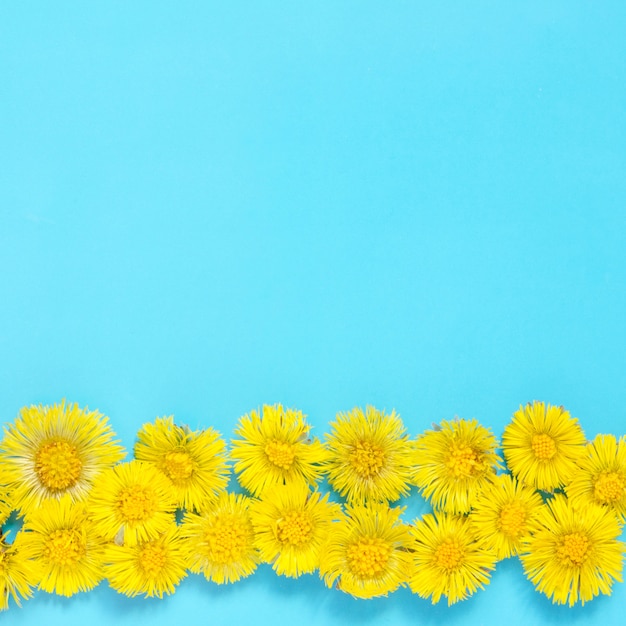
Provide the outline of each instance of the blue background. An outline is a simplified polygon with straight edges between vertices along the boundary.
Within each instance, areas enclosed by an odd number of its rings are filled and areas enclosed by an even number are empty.
[[[498,435],[520,404],[536,399],[565,405],[581,422],[589,438],[600,432],[624,433],[626,394],[626,4],[620,1],[597,3],[565,1],[319,2],[2,2],[0,15],[0,419],[9,423],[24,405],[70,400],[105,412],[128,449],[140,424],[169,413],[194,426],[215,425],[228,439],[239,416],[264,403],[280,402],[304,410],[320,436],[337,412],[368,404],[400,413],[413,436],[443,418],[476,417]],[[274,622],[295,620],[300,624],[492,624],[615,623],[622,620],[625,585],[581,608],[556,607],[533,590],[516,560],[500,563],[488,589],[453,607],[434,606],[403,589],[387,598],[361,602],[325,587],[314,575],[295,581],[276,577],[267,565],[241,584],[219,588],[193,575],[166,601],[123,598],[106,587],[67,600],[39,593],[20,610],[13,606],[1,618],[4,624],[137,624]]]

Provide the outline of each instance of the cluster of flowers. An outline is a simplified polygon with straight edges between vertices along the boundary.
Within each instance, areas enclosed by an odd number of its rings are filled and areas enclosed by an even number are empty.
[[[252,574],[259,563],[270,563],[278,575],[293,577],[318,571],[323,582],[361,599],[385,595],[404,585],[436,604],[443,596],[451,604],[468,597],[488,583],[498,560],[518,555],[529,580],[555,603],[573,605],[610,592],[614,581],[621,581],[625,544],[619,539],[626,516],[626,436],[599,435],[589,443],[578,422],[565,409],[536,402],[520,407],[504,430],[501,445],[492,432],[474,420],[445,420],[411,440],[399,416],[368,408],[338,414],[323,442],[312,437],[304,414],[275,404],[241,417],[230,445],[212,427],[196,432],[164,416],[138,430],[133,460],[123,461],[125,454],[103,414],[64,403],[26,408],[6,427],[0,446],[0,523],[12,513],[23,523],[17,532],[0,536],[0,610],[31,595],[33,587],[65,596],[92,589],[104,579],[121,594],[163,597],[171,593],[190,570],[217,584],[232,583]],[[408,495],[412,485],[432,504],[432,511],[409,524],[402,519],[405,508],[391,505]],[[317,488],[325,480],[334,492],[335,502]],[[227,491],[232,467],[240,487]]]

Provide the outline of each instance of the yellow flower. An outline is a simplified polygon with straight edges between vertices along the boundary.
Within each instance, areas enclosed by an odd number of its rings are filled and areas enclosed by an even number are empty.
[[[221,438],[218,432],[211,428],[200,431],[190,431],[188,427],[175,425],[173,417],[156,418],[155,423],[147,423],[139,430],[134,451],[136,459],[152,463],[168,478],[176,495],[178,506],[189,509],[200,509],[205,501],[214,499],[220,492],[225,490],[228,482],[228,470],[225,441]]]
[[[103,473],[94,484],[88,504],[90,513],[98,531],[106,540],[129,546],[154,538],[166,530],[173,520],[176,503],[172,488],[167,478],[152,465],[141,461],[134,460],[129,462],[119,464]]]
[[[358,407],[347,413],[339,413],[331,425],[332,431],[326,437],[329,450],[328,478],[329,484],[351,503],[355,504],[367,501],[395,501],[409,492],[413,448],[400,417],[394,411],[389,415],[368,405],[365,412]]]
[[[413,479],[423,496],[430,500],[435,509],[454,514],[469,512],[474,500],[481,490],[494,481],[501,460],[496,451],[499,443],[490,430],[480,425],[477,420],[457,419],[450,421],[444,420],[432,430],[427,430],[418,437],[416,442],[415,463]]]
[[[622,436],[618,441],[615,435],[597,435],[593,442],[587,444],[587,454],[578,461],[580,469],[575,473],[570,483],[566,487],[566,492],[574,506],[584,507],[590,504],[596,504],[610,509],[618,515],[622,523],[626,520],[626,436]]]
[[[543,503],[541,496],[533,489],[525,486],[509,475],[501,475],[496,478],[494,483],[485,488],[481,494],[477,497],[469,517],[476,535],[482,540],[489,549],[493,550],[498,560],[518,555],[522,538],[529,534],[529,530]]]
[[[529,486],[545,491],[551,491],[566,484],[576,471],[578,462],[585,456],[585,437],[577,419],[571,417],[568,411],[561,407],[546,405],[542,402],[535,402],[522,407],[514,414],[512,420],[505,428],[502,440],[503,453],[507,464],[513,475]]]
[[[277,574],[292,577],[298,577],[302,574],[313,572],[318,566],[321,546],[326,539],[331,523],[341,517],[341,505],[328,502],[328,493],[323,496],[318,492],[311,493],[308,486],[303,482],[273,488],[264,492],[261,500],[252,504],[250,512],[256,538],[255,542],[263,560],[272,564]]]
[[[184,517],[181,532],[185,539],[188,553],[188,564],[191,572],[204,574],[207,579],[218,584],[235,582],[253,573],[259,562],[258,552],[254,545],[254,532],[248,508],[253,500],[245,495],[223,492],[215,503],[210,504],[202,514],[188,513]]]
[[[32,550],[27,547],[22,547],[23,531],[18,531],[15,541],[11,544],[6,543],[5,538],[0,535],[0,611],[7,610],[10,596],[21,607],[21,599],[26,599],[32,596],[32,588],[40,577],[40,564],[35,561]]]
[[[412,574],[409,581],[411,591],[424,598],[431,598],[433,604],[438,603],[442,596],[446,597],[449,605],[465,599],[490,582],[491,571],[495,568],[495,556],[474,534],[466,517],[450,515],[441,511],[433,514],[426,514],[421,520],[417,520],[411,532],[415,540],[411,547],[413,553]]]
[[[5,523],[8,518],[14,507],[11,499],[7,493],[6,488],[0,485],[0,525]]]
[[[174,593],[176,587],[187,574],[186,567],[186,547],[176,523],[172,522],[165,532],[153,539],[141,542],[133,546],[120,546],[113,544],[108,544],[105,556],[105,574],[111,587],[120,593],[133,598],[141,593],[146,597],[161,597]]]
[[[235,432],[241,439],[233,439],[231,455],[240,485],[257,497],[267,488],[300,480],[314,486],[321,476],[326,455],[325,449],[317,439],[309,440],[310,426],[306,423],[304,415],[300,411],[285,409],[280,404],[272,406],[264,406],[261,415],[256,411],[242,417]]]
[[[623,542],[619,541],[620,526],[614,512],[592,504],[579,509],[574,508],[564,495],[558,494],[543,506],[533,527],[533,534],[523,540],[521,559],[526,575],[539,591],[552,599],[553,603],[574,605],[578,600],[583,604],[599,594],[610,595],[613,581],[622,581],[623,556],[626,548]]]
[[[90,412],[75,405],[67,405],[63,402],[59,405],[23,408],[16,420],[5,429],[5,435],[0,447],[0,459],[4,465],[3,478],[11,494],[15,507],[23,514],[35,509],[47,499],[69,494],[74,501],[84,500],[97,476],[105,469],[120,461],[124,455],[123,448],[117,444],[107,418],[96,411]]]
[[[372,503],[367,506],[361,505],[347,505],[346,509],[348,516],[341,521],[334,523],[330,530],[328,539],[320,554],[320,576],[328,587],[332,587],[335,582],[337,588],[358,598],[369,598],[386,595],[406,583],[411,560],[408,550],[411,544],[411,539],[408,528],[399,518],[404,509],[398,508],[391,508],[385,503]]]
[[[69,597],[80,591],[88,591],[94,588],[103,577],[102,564],[105,543],[94,531],[92,523],[88,518],[85,503],[73,503],[70,495],[66,494],[58,500],[50,499],[42,503],[38,509],[32,511],[26,516],[23,529],[22,548],[30,552],[41,568],[38,583],[39,588],[47,592]]]

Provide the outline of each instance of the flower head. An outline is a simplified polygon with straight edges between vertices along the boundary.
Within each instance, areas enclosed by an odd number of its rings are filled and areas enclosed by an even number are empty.
[[[598,435],[591,443],[587,444],[587,454],[578,461],[579,468],[565,489],[574,506],[586,506],[590,504],[596,504],[610,509],[616,513],[622,522],[626,521],[626,436],[622,436],[618,441],[614,435]]]
[[[26,599],[32,596],[32,587],[37,584],[40,574],[40,563],[35,561],[32,549],[21,544],[25,532],[21,530],[17,533],[15,540],[12,544],[7,543],[4,536],[0,536],[0,611],[8,609],[9,600],[11,596],[17,605],[21,607],[21,599]]]
[[[610,595],[614,581],[622,581],[623,558],[626,547],[619,539],[620,526],[614,512],[593,504],[576,510],[564,495],[558,494],[543,506],[533,526],[533,533],[523,540],[521,559],[526,575],[539,591],[552,599],[553,603],[573,605],[579,601],[583,604],[599,594]]]
[[[273,488],[265,492],[260,500],[253,503],[250,510],[251,517],[255,532],[255,543],[263,560],[271,564],[277,574],[292,577],[298,577],[302,574],[312,572],[318,567],[321,547],[325,540],[332,522],[341,517],[341,505],[328,502],[328,493],[323,496],[318,492],[311,492],[306,483],[300,482]]]
[[[14,507],[11,499],[6,490],[4,486],[0,485],[0,525],[5,523]]]
[[[488,549],[493,550],[498,560],[517,555],[520,549],[522,539],[529,534],[533,522],[543,503],[541,496],[533,489],[525,486],[509,475],[501,475],[496,477],[494,483],[486,487],[474,502],[469,518],[477,537],[483,540]]]
[[[474,420],[456,419],[451,421],[443,420],[440,425],[431,430],[427,430],[417,438],[413,479],[423,496],[431,501],[433,508],[455,514],[469,512],[473,501],[483,488],[492,482],[500,465],[501,458],[496,453],[498,441],[491,431]]]
[[[571,417],[569,413],[562,407],[547,405],[542,402],[535,402],[522,407],[514,414],[512,420],[505,428],[502,439],[503,452],[507,465],[514,476],[527,485],[543,491],[551,491],[566,484],[577,470],[577,464],[585,455],[585,437],[577,419]]]
[[[491,571],[495,568],[496,556],[476,537],[466,517],[449,515],[441,511],[433,514],[427,514],[420,520],[416,521],[411,531],[414,541],[411,547],[413,554],[412,573],[409,582],[412,591],[424,598],[431,598],[433,604],[438,603],[442,596],[446,597],[449,605],[465,599],[489,583]]]
[[[154,423],[147,423],[139,430],[134,452],[136,459],[152,463],[167,477],[176,495],[178,506],[189,509],[199,509],[207,501],[215,498],[220,492],[225,490],[228,482],[228,470],[225,441],[221,438],[218,432],[211,428],[200,431],[190,431],[187,427],[174,424],[174,420],[172,416],[156,419]]]
[[[332,431],[326,436],[329,450],[328,478],[329,484],[351,503],[363,503],[367,501],[397,501],[402,495],[408,495],[412,461],[412,446],[400,417],[394,412],[388,414],[368,406],[365,412],[358,407],[347,413],[339,413],[331,425]]]
[[[81,591],[88,591],[94,588],[103,577],[102,562],[105,542],[95,533],[91,522],[88,518],[85,503],[73,503],[69,493],[58,499],[50,499],[42,503],[39,508],[28,513],[25,519],[21,544],[23,549],[29,551],[40,566],[40,574],[37,581],[39,588],[47,592],[69,597]]]
[[[173,594],[176,587],[187,574],[186,567],[186,547],[176,523],[172,522],[162,534],[153,539],[143,541],[132,546],[108,545],[105,556],[105,575],[111,587],[120,593],[130,597],[141,596],[162,598],[164,594]]]
[[[15,507],[23,514],[35,509],[46,500],[67,494],[75,501],[85,500],[94,481],[102,471],[120,461],[124,455],[123,449],[115,440],[107,418],[96,411],[91,411],[63,403],[57,405],[24,407],[16,420],[5,429],[5,435],[0,447],[0,458],[4,464],[3,479],[11,494]]]
[[[181,532],[185,538],[188,555],[188,565],[191,572],[204,574],[207,579],[218,584],[235,582],[253,573],[259,562],[259,555],[254,543],[254,531],[250,516],[249,509],[252,499],[245,495],[223,492],[216,501],[208,506],[202,513],[198,514],[188,512],[184,517]]]
[[[385,503],[371,503],[367,506],[361,505],[346,505],[347,517],[332,525],[327,541],[320,555],[320,575],[329,588],[335,584],[337,588],[358,598],[369,598],[386,595],[406,583],[411,559],[408,549],[412,543],[408,527],[399,520],[403,509],[390,507]]]
[[[130,546],[156,537],[167,529],[173,520],[176,502],[171,485],[167,478],[151,464],[141,461],[134,460],[129,462],[119,464],[103,473],[95,483],[89,499],[89,510],[97,531],[107,540]]]
[[[242,417],[235,432],[241,438],[233,440],[231,454],[239,483],[255,496],[260,495],[266,488],[302,480],[313,486],[318,481],[322,473],[326,455],[325,449],[318,440],[309,438],[310,428],[301,412],[290,409],[285,409],[280,405],[269,406],[265,405],[260,415],[256,410]]]

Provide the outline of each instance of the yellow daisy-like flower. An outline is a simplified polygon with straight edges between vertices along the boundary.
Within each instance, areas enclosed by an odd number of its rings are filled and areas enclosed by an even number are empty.
[[[63,403],[50,406],[33,406],[23,409],[14,422],[5,428],[5,436],[0,445],[0,460],[3,464],[3,478],[11,494],[15,507],[23,514],[35,509],[47,499],[69,494],[74,501],[84,500],[97,476],[105,469],[120,461],[124,456],[124,450],[115,440],[107,418],[96,411],[91,411]]]
[[[39,588],[47,592],[69,597],[80,591],[90,591],[103,579],[102,560],[105,543],[94,531],[93,526],[88,517],[85,503],[73,503],[70,495],[66,494],[58,500],[50,499],[42,503],[39,508],[30,512],[25,518],[21,546],[32,553],[34,560],[40,565],[40,575],[37,581]]]
[[[358,598],[369,598],[386,595],[406,583],[412,558],[408,551],[411,545],[411,538],[408,526],[401,522],[400,516],[404,509],[390,507],[385,503],[372,503],[367,506],[361,505],[346,505],[347,518],[333,524],[330,530],[328,539],[320,554],[320,576],[329,588],[336,582],[336,588]]]
[[[545,491],[552,491],[566,484],[577,470],[577,464],[585,455],[585,436],[577,419],[572,417],[563,407],[547,405],[542,402],[533,402],[515,412],[511,421],[505,428],[502,439],[503,452],[508,467],[519,480],[532,487]]]
[[[351,503],[355,504],[370,501],[390,502],[408,494],[413,458],[413,448],[401,419],[394,411],[389,415],[368,405],[364,413],[361,408],[355,408],[347,413],[339,413],[331,426],[331,433],[326,435],[327,445],[329,449],[328,478],[330,485]]]
[[[35,561],[32,549],[22,546],[23,531],[18,531],[14,542],[10,545],[5,541],[5,537],[0,535],[0,611],[7,609],[11,596],[17,605],[21,607],[21,599],[26,599],[32,596],[32,587],[36,585],[40,575],[40,564]]]
[[[612,511],[592,504],[577,510],[565,496],[559,494],[545,504],[540,512],[532,530],[533,534],[524,539],[520,557],[526,574],[537,590],[552,599],[553,603],[573,605],[579,601],[583,604],[599,594],[610,595],[614,580],[621,582],[625,544],[618,539],[621,531],[616,515]]]
[[[519,554],[522,539],[529,534],[532,524],[543,504],[542,498],[535,490],[525,486],[509,475],[502,475],[497,477],[492,485],[487,486],[476,499],[469,517],[476,535],[482,540],[489,549],[493,550],[498,560]]]
[[[178,507],[199,510],[205,502],[214,499],[220,492],[225,490],[228,482],[228,468],[226,452],[226,444],[217,431],[211,428],[200,431],[190,431],[188,427],[174,424],[174,417],[156,418],[155,423],[147,423],[139,430],[134,451],[136,459],[152,463],[168,478],[176,495]]]
[[[129,597],[134,597],[141,594],[145,597],[161,597],[174,593],[176,587],[187,574],[186,565],[186,545],[176,524],[172,522],[168,529],[157,538],[141,542],[133,546],[120,546],[113,544],[108,544],[105,556],[105,575],[113,589]]]
[[[174,519],[176,500],[169,480],[150,463],[134,460],[129,462],[119,464],[103,473],[94,485],[88,502],[90,514],[100,535],[109,541],[114,541],[119,544],[129,546],[155,538],[166,530]]]
[[[467,518],[462,516],[454,516],[441,511],[433,514],[427,514],[420,520],[416,520],[415,525],[411,530],[414,540],[411,549],[413,553],[412,572],[409,583],[412,592],[424,598],[431,598],[433,604],[438,603],[442,596],[446,597],[449,605],[465,599],[490,582],[491,571],[495,568],[496,557],[475,535]]]
[[[184,517],[181,532],[186,541],[188,553],[188,565],[191,572],[204,574],[207,579],[218,584],[235,582],[253,573],[259,562],[259,555],[254,543],[254,531],[250,516],[249,509],[252,499],[245,495],[223,492],[215,503],[212,503],[202,514],[188,513]]]
[[[423,496],[430,500],[435,509],[454,514],[469,512],[474,500],[481,491],[495,479],[497,469],[501,467],[500,458],[496,452],[498,445],[497,439],[490,430],[480,425],[476,419],[457,419],[451,421],[443,420],[440,425],[423,433],[417,437],[413,480]]]
[[[231,454],[239,483],[253,495],[258,496],[268,487],[303,480],[314,486],[321,476],[326,458],[326,452],[322,444],[316,439],[310,440],[310,427],[301,411],[286,409],[278,404],[273,406],[264,406],[260,415],[256,410],[242,417],[235,432],[241,439],[233,439]]]
[[[5,523],[8,518],[14,507],[12,501],[8,495],[5,487],[0,486],[0,525]]]
[[[587,454],[578,461],[579,468],[565,489],[574,506],[584,507],[590,504],[596,504],[610,509],[618,515],[622,523],[626,520],[626,436],[622,436],[618,441],[614,435],[597,435],[593,442],[587,444]]]
[[[318,492],[311,492],[307,485],[302,482],[276,487],[263,493],[262,499],[252,504],[250,511],[256,538],[255,543],[264,561],[272,564],[277,574],[292,577],[298,577],[302,574],[313,572],[318,566],[321,547],[326,539],[332,522],[341,518],[342,514],[340,505],[328,502],[328,494],[322,495]]]

